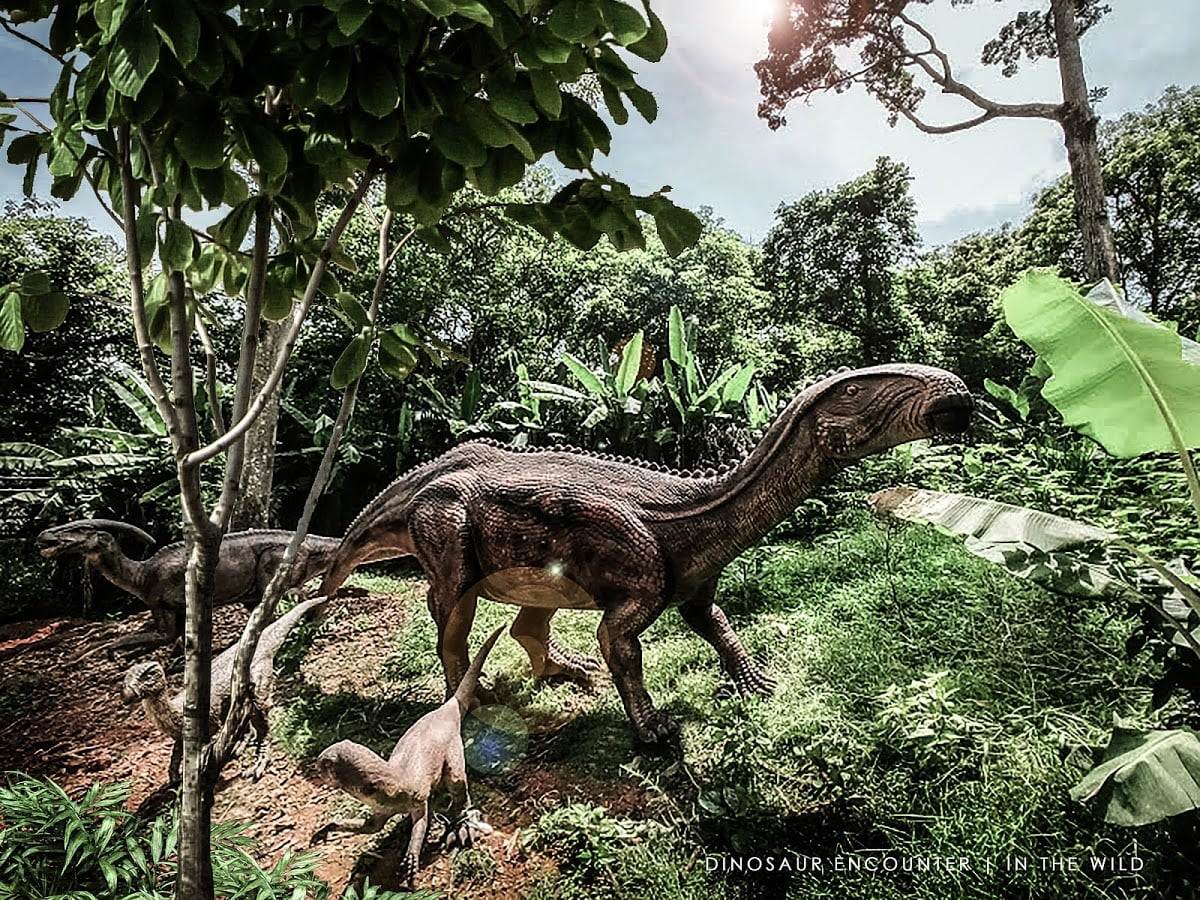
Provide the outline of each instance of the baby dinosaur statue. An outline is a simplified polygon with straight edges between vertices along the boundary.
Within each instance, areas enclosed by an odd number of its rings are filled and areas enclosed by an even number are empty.
[[[364,819],[331,822],[314,835],[314,842],[323,840],[332,832],[375,833],[397,814],[408,814],[413,824],[407,850],[400,869],[404,887],[411,889],[429,824],[429,798],[434,789],[443,782],[451,792],[452,812],[460,818],[452,821],[453,835],[461,847],[471,846],[472,832],[491,833],[491,827],[472,815],[461,732],[462,722],[471,705],[485,660],[504,628],[498,628],[486,639],[452,695],[445,703],[419,719],[402,735],[386,761],[365,746],[345,739],[325,749],[317,759],[318,776],[325,782],[346,791],[372,809]]]
[[[184,542],[171,543],[143,561],[124,555],[113,534],[128,533],[151,545],[155,541],[142,530],[117,520],[77,520],[44,530],[36,537],[43,557],[52,558],[72,554],[81,556],[110,582],[141,600],[150,610],[157,631],[127,636],[89,651],[86,655],[120,645],[173,643],[182,633],[185,602],[184,592],[187,551]],[[258,601],[282,558],[292,533],[284,530],[249,530],[227,534],[223,539],[214,580],[214,606],[243,600]],[[291,587],[297,587],[325,570],[339,542],[334,538],[309,535],[301,546]]]
[[[310,612],[329,601],[323,596],[300,602],[265,628],[260,636],[251,665],[252,698],[250,724],[258,751],[254,776],[256,780],[262,776],[267,763],[267,714],[274,686],[274,658],[292,628]],[[123,689],[123,699],[128,705],[140,701],[151,722],[161,731],[175,740],[169,771],[170,782],[179,781],[182,752],[182,720],[184,695],[181,691],[169,697],[165,672],[161,664],[154,660],[132,665],[127,671]],[[212,664],[210,714],[210,727],[215,731],[222,723],[230,693],[237,651],[236,642],[215,657]]]
[[[715,649],[738,691],[769,693],[775,684],[744,649],[714,597],[721,570],[779,523],[843,466],[894,446],[938,433],[962,433],[968,426],[974,402],[962,380],[945,370],[920,365],[882,365],[827,374],[793,398],[744,459],[718,469],[682,472],[644,461],[562,446],[517,449],[482,439],[465,443],[400,477],[371,501],[347,530],[319,592],[332,596],[358,564],[386,555],[415,555],[429,582],[428,605],[438,627],[438,648],[449,687],[457,684],[464,670],[467,638],[479,595],[520,606],[511,631],[528,653],[535,676],[562,674],[586,678],[588,668],[562,650],[550,635],[550,620],[558,608],[602,609],[598,635],[600,647],[638,739],[650,743],[671,737],[675,727],[654,705],[644,686],[640,635],[670,605],[678,605],[686,623]]]

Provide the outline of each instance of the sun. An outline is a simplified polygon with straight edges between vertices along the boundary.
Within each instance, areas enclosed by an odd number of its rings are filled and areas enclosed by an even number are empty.
[[[739,4],[742,8],[746,18],[756,25],[769,25],[774,16],[783,4],[785,0],[739,0]]]

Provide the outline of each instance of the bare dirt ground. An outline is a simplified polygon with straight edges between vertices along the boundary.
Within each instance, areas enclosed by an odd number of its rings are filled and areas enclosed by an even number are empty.
[[[147,627],[148,613],[108,622],[60,619],[0,626],[0,769],[52,777],[71,792],[96,781],[131,783],[130,807],[148,815],[158,812],[170,799],[164,788],[171,742],[153,728],[139,706],[127,707],[121,699],[121,684],[129,659],[98,654],[77,663],[73,658],[102,642]],[[494,833],[481,841],[496,865],[496,875],[486,883],[454,884],[450,855],[431,846],[416,886],[444,891],[451,897],[516,898],[523,887],[554,869],[551,860],[522,851],[518,835],[545,807],[547,799],[587,798],[607,804],[615,813],[634,810],[646,802],[640,791],[548,765],[533,751],[512,771],[474,790]],[[276,713],[298,695],[318,704],[341,695],[369,696],[407,616],[405,604],[392,596],[358,591],[356,596],[336,599],[296,673],[283,677],[276,698]],[[259,839],[262,862],[275,861],[286,849],[309,849],[312,836],[336,810],[345,815],[350,800],[310,779],[313,752],[292,753],[276,745],[265,776],[256,783],[250,777],[254,759],[230,764],[216,790],[214,819],[251,822],[250,833]],[[337,835],[321,847],[324,857],[317,874],[331,884],[333,898],[365,873],[376,886],[395,887],[395,866],[403,850],[407,829],[401,823],[378,835]],[[218,650],[236,640],[247,614],[242,606],[226,606],[215,612],[214,639]],[[139,656],[163,662],[174,685],[181,680],[179,661],[162,649]],[[389,722],[388,734],[399,734],[411,721]]]

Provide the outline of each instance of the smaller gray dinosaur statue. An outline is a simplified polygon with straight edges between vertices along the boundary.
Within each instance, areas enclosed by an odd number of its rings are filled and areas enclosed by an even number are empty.
[[[268,758],[267,715],[274,686],[274,657],[294,626],[309,613],[327,603],[328,597],[318,597],[300,602],[265,628],[261,634],[251,665],[252,699],[250,721],[254,741],[258,749],[254,778],[262,777]],[[182,691],[169,697],[165,670],[156,660],[134,664],[127,670],[123,690],[123,700],[130,705],[139,701],[155,727],[175,740],[169,771],[170,782],[179,781],[182,752],[182,720],[184,696]],[[214,730],[221,725],[229,698],[237,651],[236,643],[223,651],[213,660],[210,711],[210,727]]]
[[[412,832],[400,872],[406,887],[411,888],[428,828],[430,814],[429,799],[435,787],[444,782],[451,794],[451,836],[461,847],[471,846],[473,830],[485,835],[493,830],[475,815],[470,802],[461,729],[462,722],[472,703],[484,661],[504,628],[497,629],[484,642],[452,696],[446,702],[414,723],[401,737],[386,761],[365,746],[344,739],[322,751],[316,763],[320,779],[349,793],[371,808],[370,814],[362,819],[331,822],[314,835],[314,841],[321,841],[330,833],[341,831],[372,833],[379,831],[394,815],[407,814],[412,820]]]
[[[43,557],[81,556],[110,582],[141,600],[152,613],[155,631],[127,636],[88,651],[85,656],[102,650],[131,645],[172,643],[181,636],[185,609],[185,574],[188,553],[183,541],[167,545],[145,560],[135,560],[123,554],[114,534],[128,533],[152,545],[154,540],[142,530],[122,522],[103,519],[85,519],[49,528],[39,534],[37,540]],[[241,601],[258,601],[283,556],[293,533],[282,530],[250,530],[231,533],[223,538],[214,581],[214,606]],[[309,534],[301,546],[292,583],[287,587],[297,587],[326,569],[339,543],[337,539]]]

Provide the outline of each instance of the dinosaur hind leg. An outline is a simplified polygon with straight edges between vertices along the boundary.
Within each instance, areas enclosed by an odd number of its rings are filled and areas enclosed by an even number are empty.
[[[715,583],[691,601],[681,606],[681,614],[688,625],[716,650],[726,671],[732,679],[739,693],[766,695],[772,694],[777,684],[745,650],[724,613],[712,600]]]
[[[662,608],[661,604],[640,602],[640,598],[631,597],[607,609],[597,630],[600,646],[638,740],[648,745],[660,745],[674,738],[677,733],[677,726],[667,715],[656,709],[644,683],[641,645],[638,637],[658,616]]]
[[[550,634],[550,620],[558,610],[535,607],[521,607],[511,627],[510,633],[526,652],[535,678],[565,677],[573,680],[588,681],[591,675],[599,670],[600,664],[598,659],[580,653],[562,645]]]

